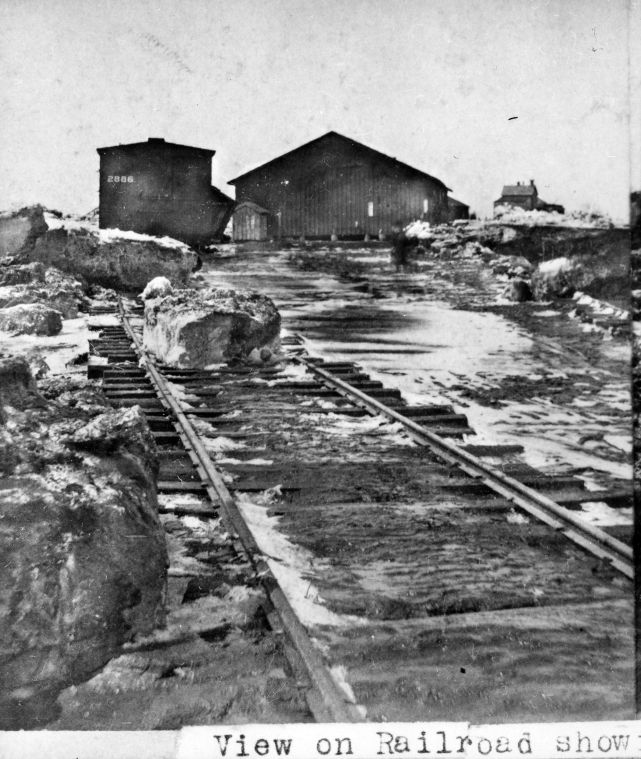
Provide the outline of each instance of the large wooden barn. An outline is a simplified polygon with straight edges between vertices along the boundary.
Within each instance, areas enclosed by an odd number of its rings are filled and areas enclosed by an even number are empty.
[[[220,238],[232,212],[234,201],[211,184],[211,161],[216,151],[166,142],[161,138],[151,138],[144,142],[100,148],[99,227],[104,228],[116,228],[159,236],[167,235],[192,245],[203,245]]]
[[[400,161],[332,131],[231,180],[236,189],[236,199],[243,211],[234,221],[234,239],[241,239],[247,228],[247,216],[252,208],[241,205],[249,202],[266,212],[265,238],[298,237],[317,239],[329,238],[333,235],[343,239],[361,239],[366,235],[375,236],[388,234],[396,220],[406,223],[419,219],[435,223],[446,222],[448,213],[447,196],[448,189],[442,181]],[[256,219],[254,229],[263,222]]]

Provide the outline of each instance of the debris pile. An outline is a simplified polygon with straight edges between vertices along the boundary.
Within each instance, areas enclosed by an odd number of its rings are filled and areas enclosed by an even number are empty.
[[[503,297],[518,302],[534,299],[570,298],[577,290],[605,300],[621,301],[627,290],[629,255],[629,238],[624,228],[612,228],[608,219],[573,213],[574,223],[563,224],[569,217],[547,212],[528,212],[517,209],[514,214],[492,222],[470,221],[463,224],[434,226],[423,242],[428,256],[450,259],[480,257],[493,273],[507,282]],[[551,227],[544,223],[543,216],[557,216],[557,226]],[[530,219],[517,224],[517,218]],[[510,223],[503,223],[505,218],[513,219]]]
[[[191,272],[199,265],[196,253],[183,243],[166,237],[160,238],[119,230],[100,230],[94,221],[87,220],[81,221],[53,212],[46,212],[39,205],[13,213],[0,215],[0,254],[14,256],[14,263],[41,262],[85,279],[87,283],[124,291],[141,290],[151,276],[165,276],[175,284],[187,284]]]
[[[164,297],[171,294],[174,291],[170,281],[165,277],[157,277],[148,282],[140,296],[141,300],[147,300],[160,297]]]
[[[40,261],[25,265],[7,264],[0,266],[0,309],[27,304],[42,304],[59,311],[63,319],[77,318],[79,310],[85,309],[86,301],[84,291],[87,287],[76,278],[51,267],[47,268]]]
[[[0,212],[0,256],[14,256],[31,248],[36,239],[48,231],[48,227],[44,217],[44,210],[41,205],[30,206],[17,211]]]
[[[602,214],[583,211],[577,211],[566,214],[562,214],[555,211],[533,210],[528,210],[509,205],[499,205],[494,208],[494,219],[503,223],[531,226],[548,226],[546,225],[580,228],[592,228],[605,229],[612,228],[614,224],[610,218]]]

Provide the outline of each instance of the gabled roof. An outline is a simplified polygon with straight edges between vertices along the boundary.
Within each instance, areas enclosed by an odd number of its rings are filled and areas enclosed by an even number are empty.
[[[213,185],[210,185],[210,190],[212,195],[220,202],[228,203],[232,205],[236,202],[233,199],[227,195],[218,188]]]
[[[194,153],[200,153],[206,155],[213,156],[216,151],[214,150],[184,145],[175,143],[167,142],[162,138],[148,138],[147,142],[140,142],[97,148],[97,152],[101,155],[106,152],[139,148],[142,146],[153,148],[162,147],[168,147],[182,149]]]
[[[260,214],[268,214],[271,212],[266,209],[258,204],[252,201],[243,201],[235,204],[235,211],[241,208],[246,207],[251,209],[255,211]]]
[[[502,196],[529,196],[533,195],[537,193],[535,186],[528,184],[522,184],[518,185],[510,185],[504,186],[502,192]]]
[[[344,136],[334,131],[329,132],[260,165],[228,181],[228,184],[235,184],[238,180],[243,179],[271,164],[279,161],[301,150],[305,149],[330,137],[335,137],[353,146],[356,146],[378,157],[382,157],[400,168],[407,170],[441,184],[447,191],[451,190],[441,180],[387,155],[365,145],[353,139]]]

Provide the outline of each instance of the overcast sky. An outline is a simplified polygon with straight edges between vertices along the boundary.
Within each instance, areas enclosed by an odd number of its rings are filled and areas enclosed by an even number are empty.
[[[441,178],[458,198],[485,215],[504,184],[535,179],[543,199],[573,208],[594,207],[625,219],[630,181],[628,47],[631,7],[639,16],[640,0],[291,0],[99,0],[0,0],[0,58],[4,83],[0,91],[0,208],[36,202],[72,213],[97,207],[98,147],[162,137],[170,141],[214,149],[213,182],[225,192],[234,193],[226,182],[244,171],[333,129]],[[641,189],[641,166],[633,163],[633,184]]]

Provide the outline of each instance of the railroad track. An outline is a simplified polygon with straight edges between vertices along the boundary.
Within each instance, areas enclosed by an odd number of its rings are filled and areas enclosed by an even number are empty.
[[[369,378],[350,362],[327,362],[304,355],[295,337],[288,340],[292,362],[300,367],[299,375],[286,374],[279,368],[224,367],[213,371],[180,369],[160,366],[142,349],[140,326],[131,318],[140,313],[119,307],[122,326],[105,326],[90,344],[90,376],[101,377],[106,394],[118,405],[141,405],[159,446],[161,461],[158,489],[163,494],[189,494],[203,499],[204,504],[176,509],[172,512],[223,518],[253,566],[269,598],[268,618],[272,629],[281,632],[290,667],[303,688],[311,714],[318,721],[360,721],[365,711],[335,678],[296,609],[280,585],[274,563],[267,559],[240,507],[238,498],[276,488],[282,497],[268,512],[284,520],[303,544],[313,545],[316,554],[324,533],[317,512],[357,514],[355,521],[345,521],[367,548],[380,544],[362,530],[362,493],[374,487],[376,499],[386,505],[388,496],[380,491],[403,471],[417,493],[427,489],[438,522],[442,500],[453,499],[464,514],[502,515],[523,512],[542,526],[534,529],[537,540],[563,541],[564,565],[581,566],[587,553],[598,560],[597,591],[613,603],[621,599],[616,590],[609,596],[600,577],[608,572],[620,575],[624,584],[633,576],[632,548],[620,539],[581,520],[570,508],[595,499],[617,504],[632,498],[625,488],[601,493],[588,492],[576,477],[549,477],[514,460],[519,446],[473,446],[459,441],[472,431],[465,416],[448,406],[408,407],[398,393]],[[411,439],[418,447],[398,449],[376,438],[368,449],[348,450],[358,476],[350,477],[350,469],[292,448],[290,430],[300,428],[305,414],[332,423],[358,426],[372,416],[392,422],[395,433]],[[529,607],[528,595],[511,588],[509,598],[496,599],[493,590],[479,586],[483,599],[478,608],[467,599],[437,600],[422,576],[416,582],[424,596],[418,604],[409,599],[400,610],[404,620],[480,612],[479,619],[496,610]],[[338,587],[353,585],[352,570],[340,555],[328,570],[321,591],[338,613],[347,616],[352,606],[365,618],[386,619],[399,613],[384,599],[359,598],[331,590],[332,577]],[[220,436],[247,446],[249,452],[261,447],[279,452],[280,462],[253,464],[254,459],[216,466],[201,432],[203,424]],[[327,648],[354,658],[346,639],[332,633],[327,635]],[[596,570],[588,563],[576,585],[585,593]],[[550,590],[551,603],[568,603],[569,593]],[[459,566],[452,572],[453,582],[461,583]],[[316,539],[310,542],[305,525],[311,525]],[[527,559],[517,565],[514,573],[522,572]],[[360,476],[366,485],[353,485]],[[373,500],[366,492],[365,506]],[[440,553],[448,547],[437,543]]]
[[[486,464],[478,457],[432,432],[404,414],[386,405],[317,365],[309,358],[298,357],[294,358],[330,387],[334,388],[342,395],[373,414],[381,414],[393,421],[401,424],[406,434],[421,445],[428,447],[438,456],[449,463],[458,467],[471,477],[480,479],[486,486],[532,516],[557,530],[561,530],[571,540],[599,558],[611,563],[617,570],[630,579],[634,578],[633,554],[632,547],[613,537],[603,530],[593,526],[550,498],[503,472],[498,467]],[[585,493],[581,496],[584,502],[597,499],[594,493]],[[612,494],[605,492],[602,497],[613,500]]]

